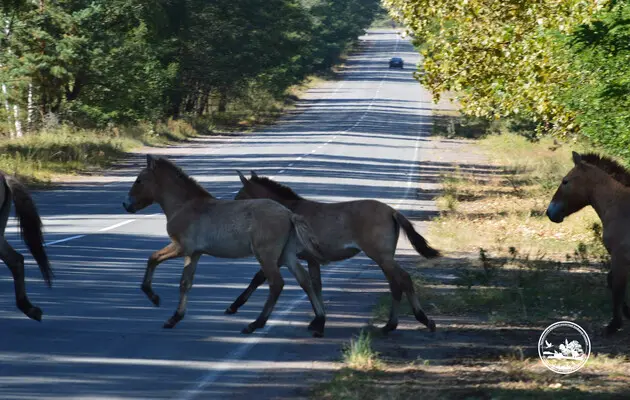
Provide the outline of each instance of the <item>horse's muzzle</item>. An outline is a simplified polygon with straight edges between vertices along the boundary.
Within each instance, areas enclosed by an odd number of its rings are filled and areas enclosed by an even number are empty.
[[[135,213],[136,211],[132,199],[128,197],[128,198],[124,200],[122,204],[126,211],[130,213]]]
[[[551,221],[555,223],[559,223],[563,222],[564,218],[564,217],[561,204],[554,203],[552,202],[548,207],[546,211],[546,215]]]

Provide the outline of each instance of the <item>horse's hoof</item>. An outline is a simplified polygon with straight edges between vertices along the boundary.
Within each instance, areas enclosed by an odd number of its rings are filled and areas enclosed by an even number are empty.
[[[387,334],[397,329],[397,323],[389,323],[389,321],[386,325],[381,328],[381,332],[386,335]]]
[[[621,324],[614,322],[616,321],[611,321],[604,329],[603,334],[605,336],[609,336],[614,334],[621,328]]]
[[[230,315],[234,314],[236,313],[238,309],[232,306],[229,306],[224,312],[225,314]]]
[[[43,313],[41,309],[37,307],[31,307],[31,308],[26,314],[29,318],[39,322],[41,322]]]
[[[435,322],[431,319],[429,319],[427,324],[427,328],[428,328],[430,332],[435,332],[436,330],[436,326]]]
[[[324,337],[324,333],[322,332],[316,331],[312,331],[312,336],[315,338],[320,338]]]
[[[155,294],[150,297],[151,302],[157,307],[161,306],[160,305],[160,297],[157,295]]]
[[[184,318],[184,314],[179,314],[176,312],[163,326],[163,328],[168,329],[172,329],[179,322]]]
[[[252,323],[241,330],[241,333],[244,334],[249,334],[253,333],[256,329],[256,328],[252,326]]]
[[[315,337],[324,337],[325,317],[315,317],[308,326],[308,330],[312,332],[314,338]]]

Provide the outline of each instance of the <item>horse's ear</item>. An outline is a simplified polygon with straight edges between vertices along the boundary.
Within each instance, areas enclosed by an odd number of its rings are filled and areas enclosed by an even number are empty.
[[[238,170],[236,171],[239,176],[240,179],[243,185],[247,185],[249,182],[245,176],[239,171]]]
[[[252,170],[250,171],[251,175],[250,179],[258,178],[258,176],[256,172]]]
[[[147,167],[150,169],[154,169],[156,165],[156,161],[154,157],[152,155],[148,154],[147,155]]]
[[[575,165],[577,166],[581,165],[582,161],[582,158],[580,154],[574,151],[572,153],[572,158]]]

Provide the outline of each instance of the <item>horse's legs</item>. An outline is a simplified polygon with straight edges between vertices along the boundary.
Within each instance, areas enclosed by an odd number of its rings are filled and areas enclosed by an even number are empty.
[[[148,259],[143,282],[141,286],[142,290],[156,307],[160,305],[160,300],[159,296],[155,294],[152,288],[152,281],[155,269],[161,263],[167,260],[179,257],[183,255],[180,246],[174,243],[171,243],[160,250],[154,252]]]
[[[321,304],[323,305],[322,287],[320,266],[319,262],[309,258],[307,260],[309,273],[312,284],[315,291]]]
[[[264,327],[282,291],[284,284],[284,280],[280,273],[277,261],[275,260],[266,260],[258,258],[264,275],[267,279],[269,286],[269,292],[268,297],[260,314],[257,319],[242,330],[242,333],[248,334],[253,332],[257,329]]]
[[[321,294],[316,291],[309,275],[305,269],[301,265],[295,256],[289,256],[285,263],[302,288],[307,294],[316,316],[309,325],[308,329],[312,331],[314,337],[322,337],[324,333],[325,319],[326,319],[324,306],[321,300]],[[320,284],[320,292],[321,290],[321,282]]]
[[[232,314],[236,313],[241,306],[246,303],[249,298],[258,287],[265,282],[266,278],[264,273],[262,269],[255,274],[249,285],[233,303],[225,310],[225,314]]]
[[[622,306],[624,302],[627,282],[627,273],[628,275],[627,266],[625,260],[616,260],[613,258],[611,273],[611,284],[613,308],[613,318],[607,326],[605,330],[605,334],[612,334],[622,327]]]
[[[186,256],[184,268],[180,282],[180,299],[179,304],[173,316],[164,324],[163,328],[173,328],[184,317],[186,310],[188,293],[192,286],[195,272],[201,253],[195,253],[191,256]]]
[[[390,318],[387,324],[382,328],[385,333],[393,330],[397,327],[398,311],[400,300],[404,291],[413,310],[414,315],[417,320],[429,328],[432,333],[436,330],[435,322],[427,317],[421,307],[410,276],[406,271],[399,266],[397,262],[393,259],[393,255],[374,254],[374,252],[369,250],[364,252],[380,266],[389,282],[393,302],[390,311]]]
[[[623,313],[626,318],[630,319],[630,308],[627,303],[625,297],[622,305],[622,309]],[[607,287],[612,290],[612,271],[609,271],[607,275]]]
[[[25,286],[24,257],[19,253],[13,249],[4,237],[0,237],[0,257],[5,263],[11,271],[13,277],[16,300],[17,307],[28,317],[37,321],[41,321],[42,315],[41,309],[31,304],[27,296]]]

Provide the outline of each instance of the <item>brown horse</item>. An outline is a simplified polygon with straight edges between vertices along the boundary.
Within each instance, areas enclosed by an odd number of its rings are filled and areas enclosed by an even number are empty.
[[[557,223],[562,222],[566,216],[576,212],[589,205],[594,208],[602,222],[604,244],[611,256],[611,269],[608,281],[612,291],[613,317],[605,330],[605,334],[612,334],[622,327],[622,311],[629,318],[630,313],[625,303],[625,293],[630,263],[630,190],[623,182],[630,182],[630,174],[622,167],[611,159],[593,154],[581,155],[573,151],[573,158],[574,166],[563,179],[552,199],[546,213],[550,220]]]
[[[398,311],[403,292],[405,293],[417,320],[427,326],[431,331],[435,331],[435,322],[427,317],[421,308],[409,274],[395,262],[395,252],[398,240],[400,227],[402,227],[411,243],[418,253],[428,258],[440,256],[438,251],[430,247],[422,236],[416,232],[408,219],[390,206],[375,200],[362,200],[334,203],[323,203],[305,199],[298,195],[291,189],[268,178],[258,176],[253,172],[249,180],[238,171],[243,186],[234,199],[267,198],[275,200],[306,219],[318,238],[322,254],[327,261],[339,261],[353,257],[362,251],[380,266],[388,281],[393,300],[387,324],[382,328],[384,332],[394,331],[398,324]],[[259,271],[252,280],[249,286],[225,312],[229,314],[235,313],[247,300],[257,287],[265,281],[265,275]],[[320,267],[321,262],[306,253],[300,253],[299,257],[307,261],[311,278],[320,299],[322,289]]]
[[[27,296],[25,286],[24,257],[19,253],[6,241],[4,234],[8,220],[12,201],[15,205],[16,215],[18,219],[20,232],[23,239],[37,263],[44,279],[50,288],[53,275],[45,249],[42,231],[42,223],[35,204],[25,187],[15,178],[0,172],[0,257],[10,269],[13,277],[17,307],[28,317],[37,321],[41,321],[43,310],[31,304]]]
[[[216,199],[196,182],[170,161],[148,155],[146,167],[140,172],[123,205],[127,211],[133,213],[155,203],[160,205],[167,218],[167,230],[172,242],[164,248],[152,254],[148,261],[142,287],[144,292],[155,305],[159,307],[159,298],[152,290],[152,277],[157,265],[166,260],[178,257],[185,257],[185,264],[180,283],[180,299],[178,307],[173,316],[164,324],[164,328],[173,328],[185,315],[188,293],[192,286],[196,266],[202,254],[225,258],[242,258],[254,255],[260,264],[264,275],[268,278],[270,290],[267,300],[259,317],[242,330],[245,334],[265,326],[285,283],[279,271],[279,265],[286,265],[308,295],[316,315],[309,327],[315,336],[323,336],[325,321],[325,310],[315,292],[305,269],[299,264],[296,254],[304,250],[313,257],[320,258],[317,243],[308,224],[301,218],[279,204],[270,200],[253,200],[246,202]]]

